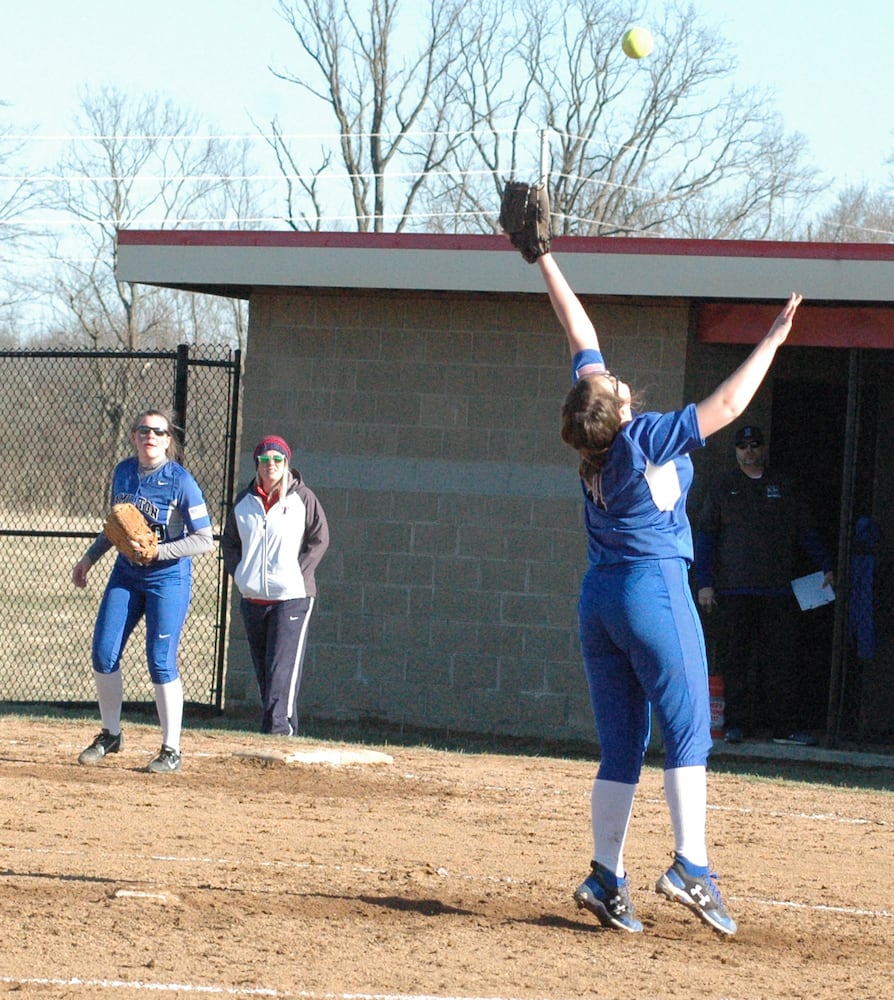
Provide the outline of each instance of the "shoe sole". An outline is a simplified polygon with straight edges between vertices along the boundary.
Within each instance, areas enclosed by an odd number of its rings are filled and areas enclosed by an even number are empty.
[[[602,926],[610,929],[623,931],[629,933],[642,933],[642,926],[631,927],[615,920],[605,906],[597,899],[575,891],[573,897],[579,909],[584,909],[593,914],[599,921]]]
[[[673,884],[665,873],[659,879],[656,885],[656,892],[674,902],[678,902],[697,914],[700,919],[709,927],[716,932],[726,937],[732,937],[738,928],[734,925],[731,929],[721,925],[712,920],[709,911],[702,908],[690,898],[686,892]]]

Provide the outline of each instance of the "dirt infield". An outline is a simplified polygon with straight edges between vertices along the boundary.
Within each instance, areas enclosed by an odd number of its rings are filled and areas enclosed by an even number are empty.
[[[650,998],[883,998],[891,995],[894,970],[894,795],[888,792],[713,773],[710,785],[709,843],[725,897],[741,928],[735,940],[722,940],[653,890],[671,846],[659,770],[648,768],[638,800],[626,855],[635,903],[646,930],[636,937],[603,930],[571,901],[571,892],[588,868],[591,762],[381,746],[393,761],[373,764],[279,763],[236,755],[239,751],[301,748],[302,741],[279,742],[245,733],[186,732],[182,774],[162,777],[141,771],[157,748],[157,727],[126,726],[124,751],[93,769],[76,765],[77,752],[95,735],[92,723],[6,718],[0,746],[0,792],[4,801],[0,842],[0,991],[41,998],[233,997],[326,998]]]

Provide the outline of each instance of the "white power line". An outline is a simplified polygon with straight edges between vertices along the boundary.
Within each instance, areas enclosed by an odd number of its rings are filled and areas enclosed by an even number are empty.
[[[48,183],[63,182],[71,184],[88,183],[120,183],[125,180],[128,184],[153,182],[164,183],[191,181],[199,182],[300,180],[298,181],[361,179],[399,179],[414,178],[434,174],[448,175],[448,171],[393,171],[382,172],[349,173],[345,171],[333,171],[305,174],[282,172],[274,174],[192,174],[134,175],[123,178],[119,175],[78,175],[74,176],[60,175],[0,175],[0,182],[23,183]],[[464,177],[493,175],[494,171],[481,169],[450,173],[460,173]]]
[[[210,140],[235,141],[308,140],[330,140],[384,138],[382,139],[408,138],[454,137],[475,134],[473,130],[447,130],[399,132],[382,131],[376,132],[355,132],[285,133],[277,132],[269,135],[258,132],[230,134],[200,133],[194,134],[152,134],[100,135],[88,133],[75,133],[52,135],[28,134],[0,134],[0,140],[12,142],[65,142],[182,141],[197,141],[206,142]],[[532,127],[528,129],[486,129],[487,135],[539,135],[542,129]],[[568,136],[577,139],[587,137]]]

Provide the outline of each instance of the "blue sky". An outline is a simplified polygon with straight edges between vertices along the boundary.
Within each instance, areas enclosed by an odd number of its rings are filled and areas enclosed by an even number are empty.
[[[894,153],[894,64],[890,49],[894,33],[894,4],[887,0],[853,0],[845,4],[823,2],[819,0],[697,0],[693,6],[721,24],[725,35],[734,45],[740,62],[735,79],[742,84],[761,84],[774,88],[787,131],[799,131],[807,136],[818,167],[841,183],[868,181],[874,186],[894,175],[894,168],[884,164]]]
[[[276,113],[291,123],[299,90],[272,77],[268,64],[287,65],[293,38],[269,0],[154,0],[150,5],[116,0],[26,0],[5,0],[0,11],[0,99],[12,104],[0,118],[19,127],[35,126],[41,135],[56,135],[66,131],[77,102],[78,85],[113,83],[128,93],[162,92],[215,128],[241,134],[252,132],[249,113],[263,123]],[[695,0],[694,6],[709,23],[718,23],[739,57],[736,84],[774,87],[787,130],[803,132],[809,140],[815,164],[838,185],[867,181],[875,188],[892,177],[894,169],[884,164],[894,151],[894,61],[889,50],[894,33],[893,0],[855,0],[844,6],[812,0]],[[662,7],[660,0],[645,0],[643,24]]]

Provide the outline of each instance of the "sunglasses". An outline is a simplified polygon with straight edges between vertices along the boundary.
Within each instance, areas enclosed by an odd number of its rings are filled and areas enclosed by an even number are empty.
[[[758,443],[753,441],[749,441],[742,444],[735,445],[740,450],[756,450],[762,447],[762,445]]]
[[[285,461],[285,457],[280,454],[263,454],[258,457],[258,462],[265,465],[271,463],[280,464]]]
[[[615,394],[618,394],[619,384],[619,379],[609,371],[607,369],[606,371],[594,373],[600,377],[606,378],[612,386]]]
[[[147,437],[151,434],[153,434],[157,437],[164,437],[169,435],[169,431],[167,428],[148,425],[143,424],[136,427],[135,432],[141,436]]]

